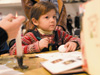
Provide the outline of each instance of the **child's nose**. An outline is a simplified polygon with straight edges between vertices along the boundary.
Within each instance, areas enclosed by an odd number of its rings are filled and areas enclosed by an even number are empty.
[[[56,20],[53,18],[51,18],[51,22],[54,21]]]

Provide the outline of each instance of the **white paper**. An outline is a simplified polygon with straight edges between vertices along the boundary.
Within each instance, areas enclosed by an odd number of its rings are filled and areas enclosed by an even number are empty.
[[[72,63],[65,65],[67,64],[63,64],[63,63],[69,61],[67,60],[63,60],[63,61],[56,63],[53,64],[51,61],[41,62],[41,63],[46,69],[52,73],[56,74],[57,73],[58,73],[72,69],[82,66],[82,62],[80,61],[78,61],[74,60],[76,61]],[[72,60],[72,59],[71,58],[71,60]]]
[[[24,74],[24,73],[17,71],[8,67],[4,65],[0,65],[0,75],[17,75]]]
[[[82,20],[82,30],[83,28],[82,32],[82,36],[83,36],[81,40],[82,40],[82,44],[83,44],[82,48],[82,52],[85,52],[83,53],[84,57],[83,55],[84,61],[84,67],[85,71],[86,71],[91,75],[100,75],[100,0],[92,0],[84,4],[84,8],[85,10]]]
[[[82,53],[77,51],[73,52],[63,53],[55,52],[57,53],[49,53],[36,55],[42,58],[46,59],[49,61],[41,62],[41,63],[43,67],[44,67],[49,71],[54,74],[55,74],[65,71],[76,68],[82,66],[82,63],[83,65],[81,58],[82,60]]]
[[[48,59],[46,60],[51,60],[59,58],[65,59],[65,58],[69,59],[70,58],[77,59],[78,58],[82,58],[82,53],[78,51],[73,51],[75,52],[62,53],[57,52],[53,53],[47,53],[35,55],[41,58]]]

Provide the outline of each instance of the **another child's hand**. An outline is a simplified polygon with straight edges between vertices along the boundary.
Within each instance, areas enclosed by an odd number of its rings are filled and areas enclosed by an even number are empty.
[[[65,44],[65,47],[67,47],[66,53],[67,52],[75,51],[75,50],[77,46],[78,45],[74,42],[68,42]]]
[[[48,48],[49,40],[48,38],[44,38],[39,41],[39,47],[41,51],[43,48]]]

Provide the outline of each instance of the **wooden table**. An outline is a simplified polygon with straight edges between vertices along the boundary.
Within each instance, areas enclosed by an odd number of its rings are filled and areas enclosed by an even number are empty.
[[[44,59],[43,58],[37,58],[35,57],[36,53],[35,54],[25,54],[25,56],[23,62],[25,65],[29,66],[29,68],[25,70],[21,70],[21,69],[16,69],[17,70],[24,73],[24,75],[52,75],[45,69],[41,66],[40,62],[42,62],[42,61],[47,61]],[[1,64],[6,64],[7,66],[11,68],[14,68],[14,66],[16,66],[19,65],[17,64],[16,59],[14,56],[9,56],[9,54],[5,54],[0,56],[0,66]],[[70,75],[88,75],[84,72],[83,73],[71,74]],[[49,54],[50,52],[55,52],[55,51],[50,51]],[[67,75],[69,75],[68,73]],[[39,53],[39,54],[41,54]],[[44,52],[43,52],[44,53]],[[37,54],[38,54],[38,53]],[[66,74],[65,74],[66,75]]]

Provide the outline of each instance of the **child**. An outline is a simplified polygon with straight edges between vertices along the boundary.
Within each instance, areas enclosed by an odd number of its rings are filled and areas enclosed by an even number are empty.
[[[29,13],[30,10],[35,3],[42,1],[48,1],[53,3],[56,7],[58,11],[57,14],[57,25],[62,25],[66,30],[66,24],[67,20],[66,19],[68,18],[63,16],[67,16],[66,11],[65,5],[63,1],[64,0],[21,0],[22,6],[24,10],[26,17],[29,19],[30,14]],[[31,24],[27,24],[28,28],[27,26],[27,30],[31,29]]]
[[[52,3],[48,2],[41,2],[43,1],[39,2],[34,5],[33,6],[31,10],[30,11],[30,20],[33,24],[34,26],[34,30],[31,32],[26,33],[24,37],[23,35],[22,42],[23,49],[25,54],[29,53],[40,52],[52,50],[57,50],[58,46],[63,45],[61,44],[65,44],[65,47],[69,47],[66,50],[66,52],[72,51],[76,51],[75,50],[80,48],[80,40],[79,38],[75,38],[70,35],[69,35],[63,31],[58,31],[60,30],[54,31],[56,26],[56,11],[57,11],[55,7]],[[11,47],[10,51],[10,55],[16,54],[16,48],[15,44]]]

